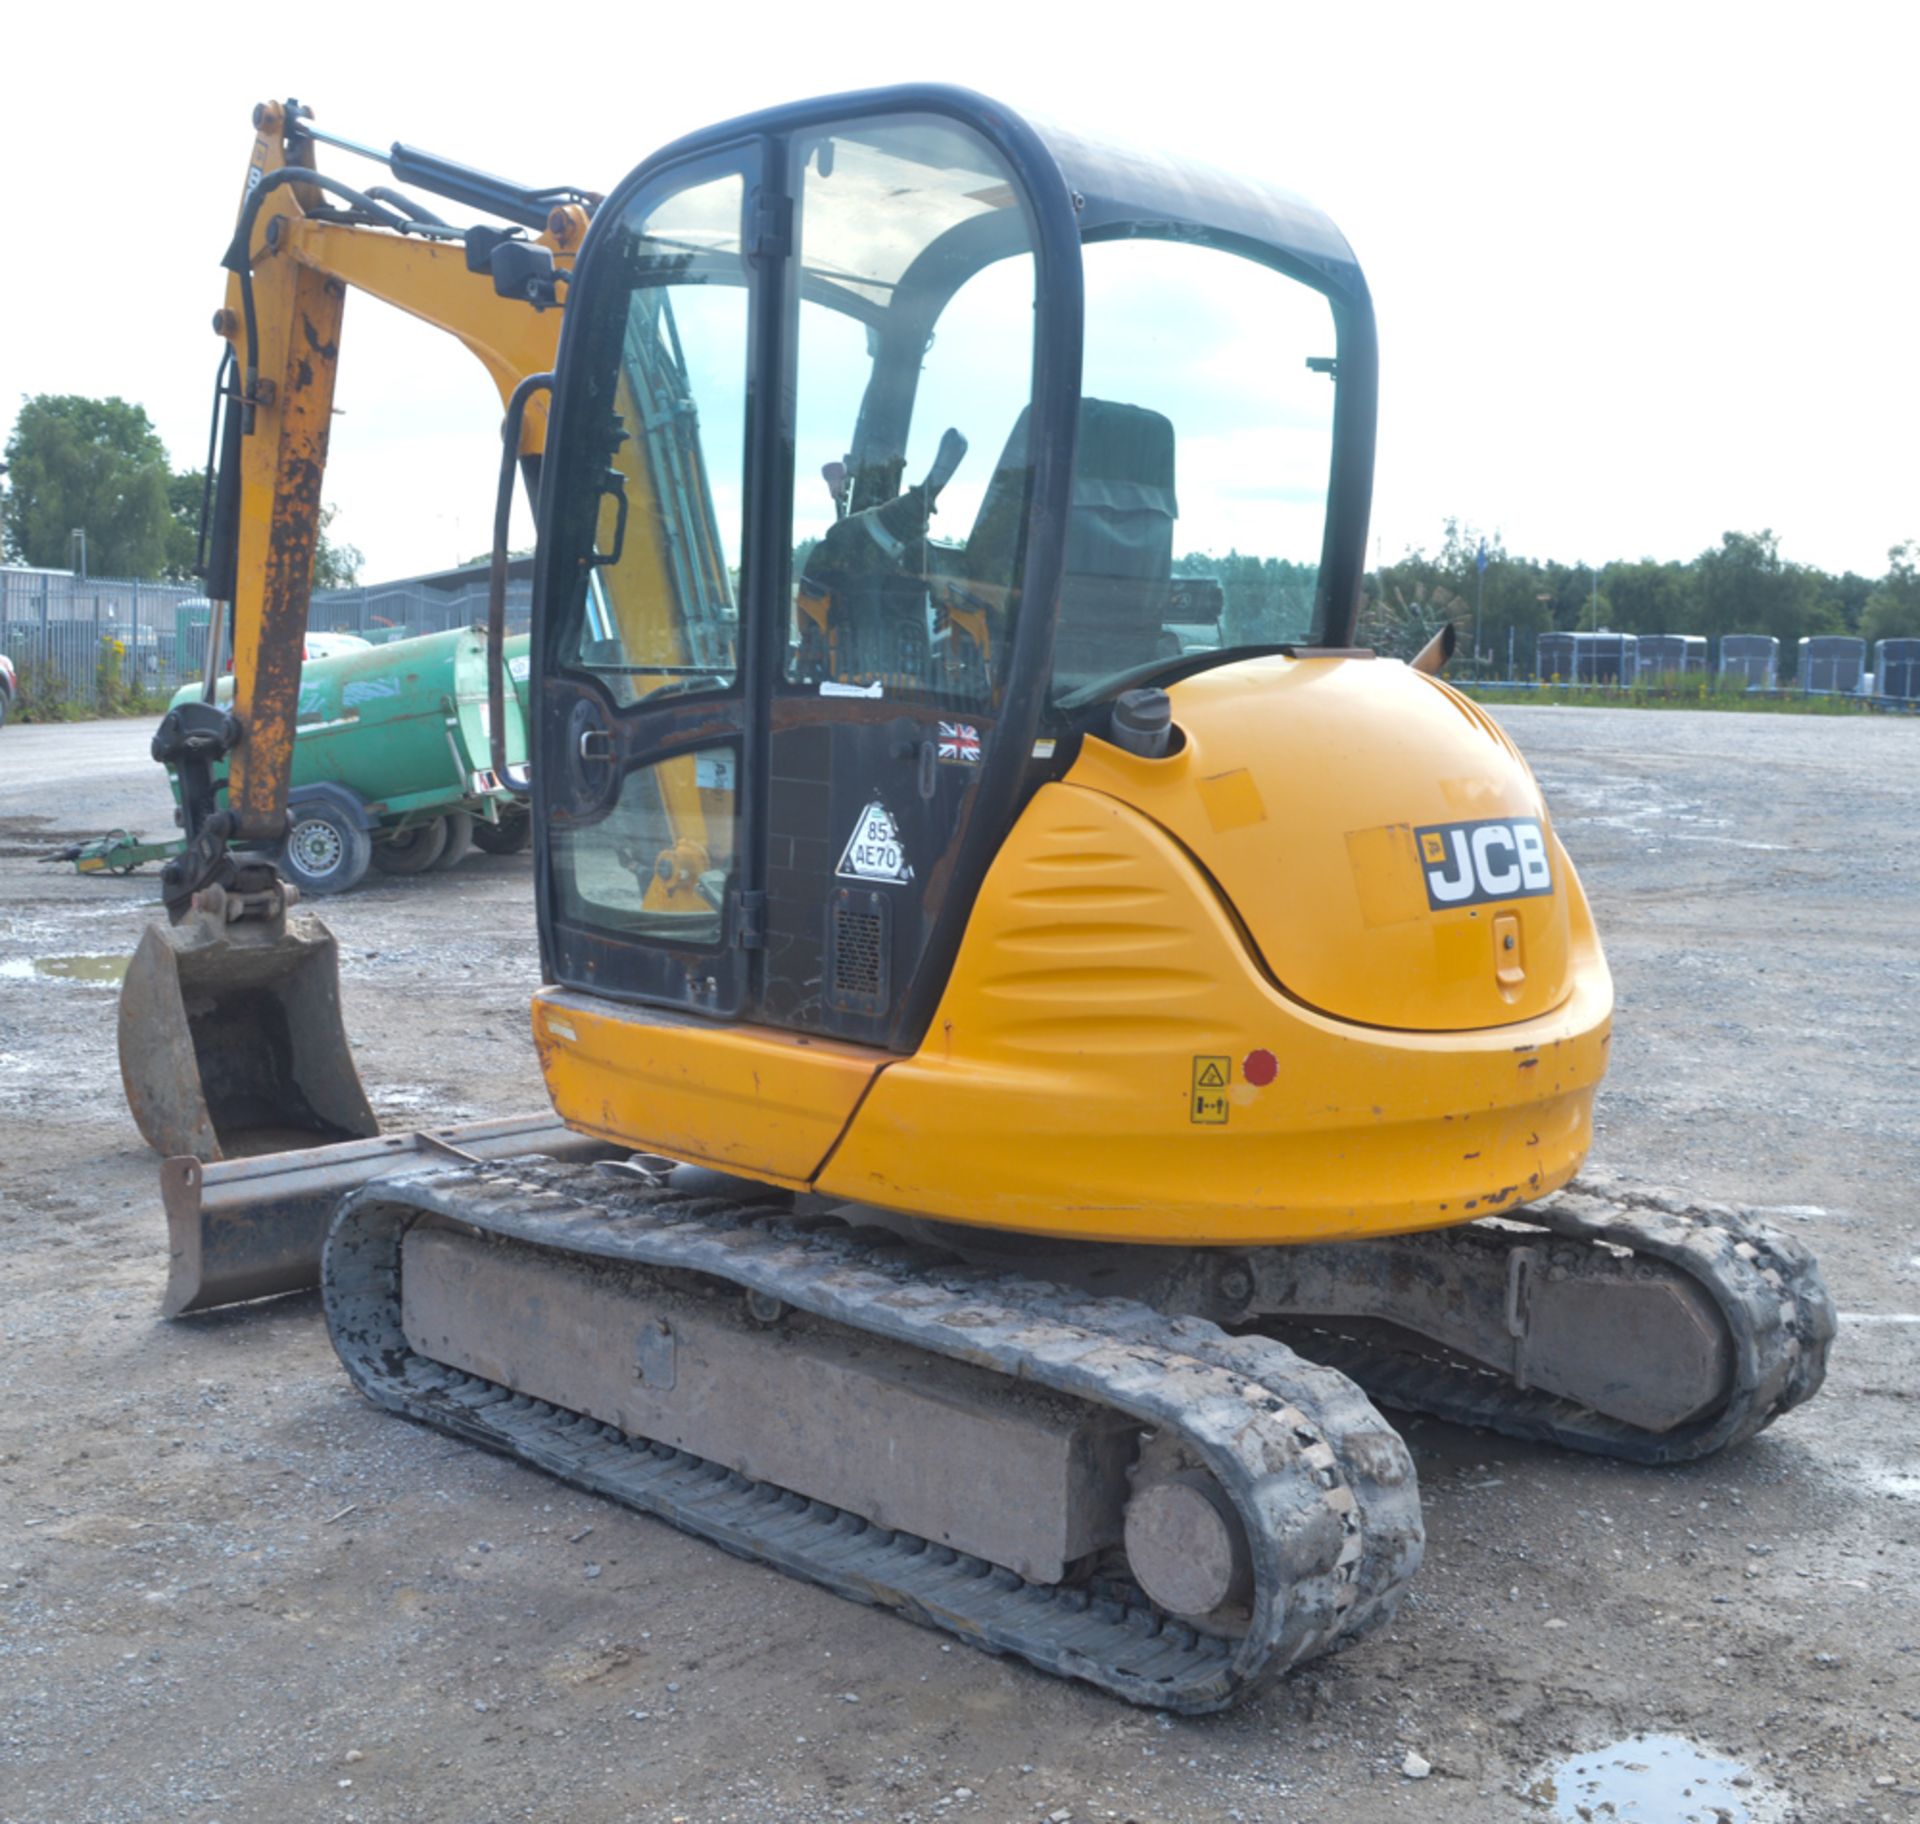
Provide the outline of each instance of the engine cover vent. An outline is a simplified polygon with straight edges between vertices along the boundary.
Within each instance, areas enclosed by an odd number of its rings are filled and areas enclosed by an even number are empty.
[[[875,891],[844,888],[835,891],[828,908],[829,1004],[837,1011],[874,1015],[885,1013],[889,993],[891,940],[891,905],[885,895]]]

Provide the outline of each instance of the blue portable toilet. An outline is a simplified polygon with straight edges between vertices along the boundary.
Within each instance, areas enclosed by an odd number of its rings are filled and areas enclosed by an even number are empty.
[[[1749,689],[1774,689],[1778,684],[1778,640],[1770,636],[1731,634],[1723,637],[1720,643],[1719,677],[1743,680]]]
[[[1898,638],[1878,641],[1874,647],[1874,670],[1876,693],[1883,697],[1909,701],[1920,701],[1920,639]]]
[[[1672,675],[1703,674],[1707,671],[1707,643],[1704,636],[1663,634],[1639,636],[1637,661],[1638,673],[1641,677]]]
[[[1820,694],[1858,694],[1862,689],[1866,666],[1866,642],[1852,636],[1804,636],[1799,643],[1799,682],[1802,690]]]

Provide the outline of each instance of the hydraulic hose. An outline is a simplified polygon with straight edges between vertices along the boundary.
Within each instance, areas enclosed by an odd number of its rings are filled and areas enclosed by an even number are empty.
[[[366,192],[368,197],[387,204],[407,216],[410,220],[423,225],[441,228],[452,227],[443,218],[410,198],[405,193],[388,186],[374,186]]]
[[[220,425],[223,401],[231,381],[235,360],[230,346],[224,348],[217,369],[210,421],[207,459],[203,472],[203,493],[197,530],[194,572],[205,581],[208,567],[208,527],[214,499],[215,469],[220,437]]]
[[[251,240],[261,207],[269,193],[288,184],[309,184],[343,198],[381,225],[402,232],[420,232],[427,226],[379,203],[372,196],[306,167],[285,165],[264,177],[253,189],[244,206],[223,264],[238,277],[241,289],[246,349],[244,388],[243,434],[252,435],[255,422],[255,394],[258,378],[258,327],[252,279]]]
[[[214,703],[237,580],[239,530],[241,431],[242,404],[234,378],[237,364],[230,347],[225,349],[216,380],[196,563],[209,602],[207,634],[204,651],[202,701]]]

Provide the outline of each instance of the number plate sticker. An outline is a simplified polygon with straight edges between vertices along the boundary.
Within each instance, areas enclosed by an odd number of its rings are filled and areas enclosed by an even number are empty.
[[[913,870],[906,858],[898,827],[885,805],[876,799],[863,810],[844,851],[836,873],[841,878],[904,883],[913,879]]]

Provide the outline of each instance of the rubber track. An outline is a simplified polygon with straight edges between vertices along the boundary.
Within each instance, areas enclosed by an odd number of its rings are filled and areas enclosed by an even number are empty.
[[[1575,1402],[1519,1388],[1492,1370],[1379,1347],[1315,1320],[1309,1336],[1288,1327],[1315,1355],[1354,1379],[1382,1404],[1504,1434],[1646,1465],[1691,1462],[1750,1438],[1820,1388],[1836,1326],[1834,1307],[1810,1252],[1746,1212],[1661,1192],[1626,1190],[1602,1181],[1577,1180],[1566,1189],[1513,1217],[1566,1241],[1623,1248],[1681,1269],[1710,1295],[1726,1322],[1734,1349],[1733,1382],[1727,1401],[1716,1412],[1661,1434],[1601,1416]],[[1503,1228],[1482,1230],[1517,1248],[1539,1241],[1536,1231]]]
[[[761,1562],[1135,1703],[1194,1714],[1225,1709],[1282,1671],[1387,1618],[1417,1567],[1424,1542],[1413,1463],[1398,1435],[1347,1378],[1266,1338],[1229,1336],[1207,1321],[961,1266],[925,1250],[837,1227],[806,1228],[730,1202],[631,1184],[590,1170],[523,1160],[374,1181],[344,1201],[327,1242],[322,1285],[331,1338],[353,1380],[377,1404],[537,1466]],[[1175,1439],[1217,1477],[1247,1528],[1256,1582],[1247,1632],[1231,1640],[1196,1631],[1120,1580],[1049,1587],[954,1551],[428,1361],[405,1344],[399,1308],[400,1247],[407,1227],[431,1213],[501,1241],[587,1259],[706,1273],[845,1325],[1118,1410]]]

